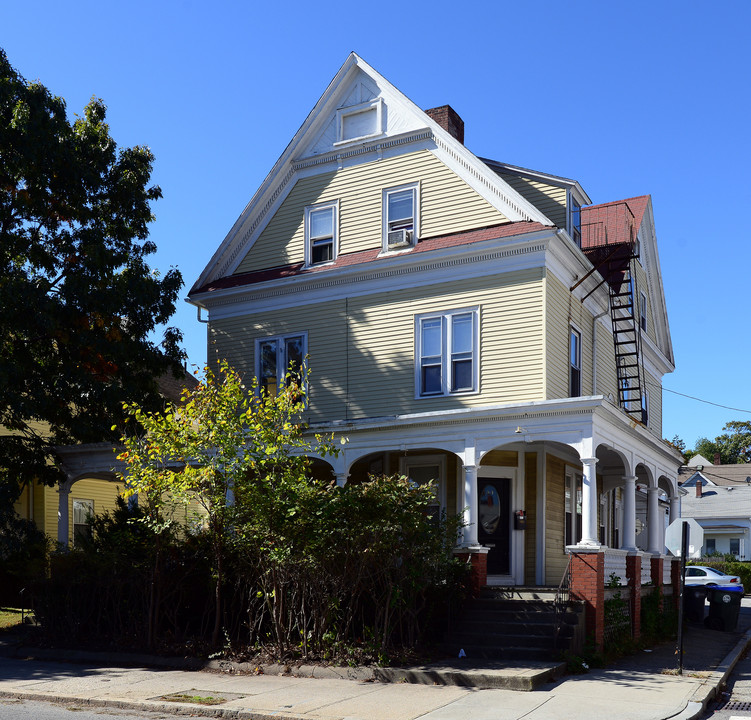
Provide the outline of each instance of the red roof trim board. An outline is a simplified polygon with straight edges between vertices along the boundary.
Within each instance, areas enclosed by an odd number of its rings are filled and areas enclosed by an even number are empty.
[[[303,263],[298,263],[220,278],[195,290],[190,294],[197,294],[236,287],[246,286],[279,279],[320,273],[340,268],[365,264],[375,261],[381,253],[380,248],[340,255],[333,263],[318,267],[305,268]],[[527,221],[519,222],[507,223],[469,231],[420,240],[411,253],[419,253],[518,235],[551,229],[537,222]]]

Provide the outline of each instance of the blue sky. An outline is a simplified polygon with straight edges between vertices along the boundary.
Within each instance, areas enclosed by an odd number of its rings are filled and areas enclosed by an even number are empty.
[[[747,326],[748,272],[751,262],[749,146],[751,62],[747,32],[751,22],[751,4],[744,0],[715,3],[657,0],[622,3],[533,0],[522,2],[330,3],[139,0],[127,2],[5,2],[0,9],[0,45],[24,77],[39,80],[65,99],[70,113],[79,112],[93,94],[106,101],[112,135],[120,146],[149,145],[156,156],[154,180],[164,191],[150,235],[160,248],[152,263],[156,268],[180,267],[188,289],[352,49],[422,108],[451,104],[465,120],[466,146],[478,155],[577,179],[596,203],[651,193],[677,369],[665,378],[664,388],[742,410],[751,410],[747,378],[750,341]],[[699,436],[715,437],[729,419],[751,420],[751,414],[716,407],[664,392],[664,436],[680,435],[691,448]],[[205,358],[205,332],[192,307],[181,302],[173,323],[183,331],[191,363],[201,365]]]

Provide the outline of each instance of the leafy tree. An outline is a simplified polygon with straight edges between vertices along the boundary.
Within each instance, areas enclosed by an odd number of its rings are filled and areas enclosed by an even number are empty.
[[[710,462],[714,462],[715,454],[719,454],[721,464],[728,464],[747,463],[751,462],[751,421],[730,421],[722,428],[726,432],[716,437],[713,441],[706,438],[700,438],[697,442],[693,451],[690,456],[700,454]]]
[[[691,456],[691,451],[687,451],[685,443],[678,435],[674,435],[671,441],[665,438],[662,441],[673,448],[683,455],[684,461],[685,463]]]
[[[145,521],[160,531],[173,523],[174,506],[196,504],[202,508],[197,519],[203,523],[212,547],[215,588],[215,614],[212,645],[217,645],[221,628],[222,588],[225,578],[224,564],[228,546],[243,533],[236,523],[239,507],[244,518],[257,512],[261,496],[285,494],[292,487],[307,486],[307,460],[303,454],[310,449],[310,442],[303,436],[304,426],[296,420],[306,405],[299,376],[292,373],[274,395],[259,391],[256,381],[247,389],[239,374],[223,362],[216,373],[207,368],[204,381],[192,390],[184,390],[182,404],[163,411],[147,412],[134,403],[126,407],[128,414],[144,432],[123,436],[124,451],[119,457],[128,464],[126,480],[129,495],[137,494],[146,511]],[[314,442],[318,453],[329,454],[334,451],[329,439],[317,436]],[[266,513],[261,521],[267,524],[271,521]],[[292,505],[285,512],[295,511]]]
[[[122,402],[136,400],[155,407],[158,400],[155,379],[169,370],[181,372],[180,332],[172,328],[165,330],[161,343],[153,341],[154,331],[171,317],[183,278],[175,268],[160,277],[145,261],[157,248],[147,238],[152,202],[161,197],[161,189],[150,185],[153,157],[148,147],[117,148],[105,121],[106,107],[95,97],[72,123],[66,115],[66,103],[38,82],[27,82],[10,64],[0,49],[0,308],[0,482],[19,488],[34,477],[50,484],[62,478],[54,453],[54,446],[117,438],[109,427],[122,416]]]

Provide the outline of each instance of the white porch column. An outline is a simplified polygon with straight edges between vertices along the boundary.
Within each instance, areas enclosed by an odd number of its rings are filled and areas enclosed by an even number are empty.
[[[348,472],[337,472],[336,475],[336,483],[338,487],[343,487],[346,485],[348,477]]]
[[[464,521],[466,525],[463,536],[465,545],[470,546],[474,546],[478,545],[478,524],[477,485],[477,465],[464,465]]]
[[[659,506],[658,487],[648,487],[648,506],[647,511],[648,519],[648,551],[651,553],[661,554],[664,547],[664,543],[662,535],[662,516],[659,510]]]
[[[681,506],[680,501],[680,497],[670,498],[670,504],[669,519],[670,523],[671,523],[680,517]]]
[[[625,483],[623,490],[623,536],[621,546],[622,549],[631,550],[636,550],[636,545],[635,541],[636,533],[636,505],[635,501],[636,493],[636,476],[624,476],[623,479]]]
[[[582,538],[578,545],[590,547],[599,547],[597,527],[597,516],[598,502],[595,467],[597,462],[597,458],[581,458],[583,469],[582,498]]]
[[[69,503],[70,487],[67,483],[63,485],[59,485],[57,491],[59,496],[58,503],[58,524],[57,541],[64,547],[68,547],[69,529]]]

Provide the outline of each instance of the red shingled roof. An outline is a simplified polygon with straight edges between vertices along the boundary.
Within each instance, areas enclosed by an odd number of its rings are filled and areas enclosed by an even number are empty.
[[[196,290],[193,294],[197,294],[222,289],[251,285],[288,277],[321,273],[348,266],[360,265],[375,261],[381,252],[380,247],[368,250],[339,255],[334,263],[305,269],[303,263],[298,263],[220,278],[207,284]],[[469,231],[420,240],[411,253],[419,253],[451,247],[465,245],[490,240],[535,232],[546,229],[546,226],[536,222],[524,221],[497,225]]]

